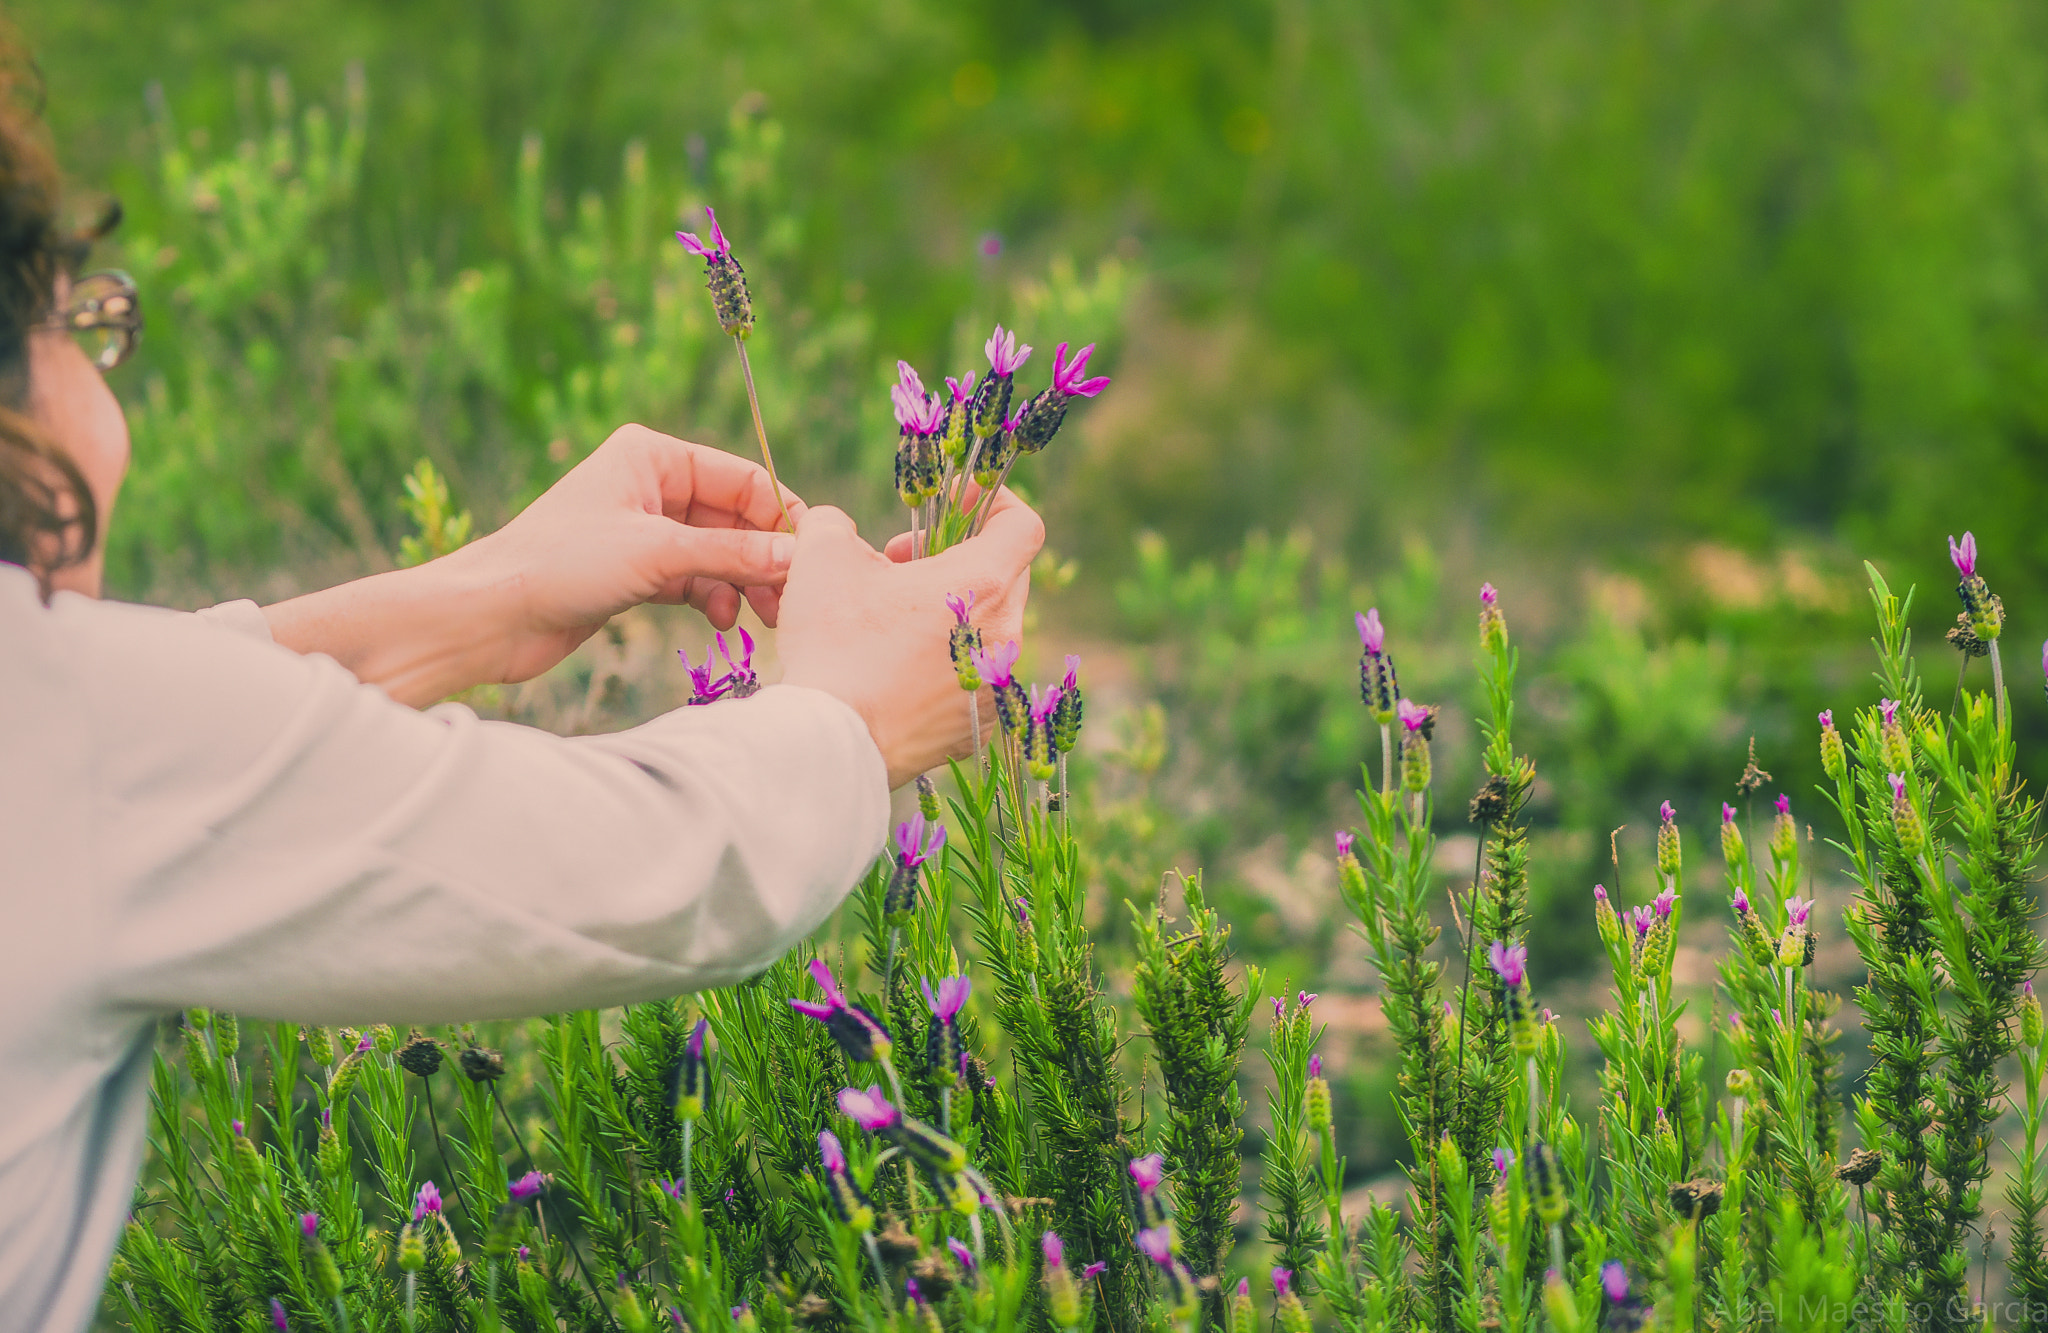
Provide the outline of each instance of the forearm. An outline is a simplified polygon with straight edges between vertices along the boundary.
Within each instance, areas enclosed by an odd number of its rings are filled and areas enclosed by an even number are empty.
[[[379,685],[394,700],[422,708],[476,684],[502,676],[506,592],[456,558],[446,558],[420,566],[371,576],[263,608],[275,642],[300,653],[321,653],[333,658],[363,682]]]

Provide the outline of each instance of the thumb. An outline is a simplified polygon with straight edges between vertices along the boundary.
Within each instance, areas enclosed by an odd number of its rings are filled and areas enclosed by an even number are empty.
[[[732,528],[699,528],[662,520],[671,530],[671,536],[661,549],[657,573],[664,585],[688,578],[706,578],[740,587],[778,587],[784,582],[797,541],[788,534]]]
[[[855,521],[841,509],[830,506],[809,507],[797,521],[795,541],[799,552],[821,552],[832,549],[853,546],[872,553],[860,536]]]

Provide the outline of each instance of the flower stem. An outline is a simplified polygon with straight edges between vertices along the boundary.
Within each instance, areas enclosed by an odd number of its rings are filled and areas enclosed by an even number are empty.
[[[438,1121],[431,1080],[423,1078],[421,1082],[429,1114],[430,1123],[438,1152],[449,1180],[451,1190],[464,1213],[474,1222],[476,1216],[469,1208],[447,1154],[444,1140]]]
[[[693,1134],[694,1121],[685,1120],[682,1127],[683,1143],[683,1173],[684,1193],[686,1197],[693,1197],[692,1179]]]
[[[2007,724],[2006,715],[2006,694],[2002,670],[2002,665],[1997,638],[1989,641],[1990,658],[1994,680],[1994,696],[1996,704],[1996,719],[1999,730],[2004,733]]]
[[[1382,743],[1383,777],[1381,789],[1383,793],[1391,790],[1393,782],[1393,758],[1391,728],[1389,724],[1382,723],[1380,728]]]
[[[753,421],[762,455],[784,521],[792,534],[796,530],[786,505],[766,436],[755,384],[743,339],[735,336],[733,340],[741,363]]]
[[[968,692],[970,711],[970,718],[977,778],[981,776],[984,757],[983,753],[978,704],[978,690]]]

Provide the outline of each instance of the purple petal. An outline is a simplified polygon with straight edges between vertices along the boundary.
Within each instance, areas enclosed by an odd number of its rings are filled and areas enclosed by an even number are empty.
[[[823,1004],[796,999],[792,999],[787,1002],[795,1010],[806,1015],[822,1021],[828,1019],[839,1010],[835,1005]]]
[[[822,1163],[826,1172],[839,1173],[846,1171],[847,1163],[842,1144],[835,1134],[828,1130],[819,1132],[818,1140]]]
[[[694,233],[679,231],[674,234],[687,252],[694,256],[707,259],[714,257],[717,252],[714,247],[707,247]]]
[[[1058,1268],[1064,1265],[1064,1245],[1062,1239],[1055,1231],[1046,1230],[1041,1237],[1041,1250],[1046,1268]]]
[[[729,254],[731,248],[716,219],[714,210],[706,205],[705,212],[710,223],[711,245],[718,253]]]
[[[846,1001],[838,986],[830,965],[822,958],[813,958],[808,965],[809,971],[829,1001],[836,1007],[843,1007]]]
[[[1106,1271],[1108,1265],[1104,1262],[1099,1261],[1088,1264],[1083,1270],[1081,1276],[1081,1281],[1086,1282],[1099,1276]]]
[[[1148,1193],[1156,1190],[1164,1180],[1163,1154],[1153,1153],[1132,1160],[1128,1167],[1129,1173],[1141,1191]]]

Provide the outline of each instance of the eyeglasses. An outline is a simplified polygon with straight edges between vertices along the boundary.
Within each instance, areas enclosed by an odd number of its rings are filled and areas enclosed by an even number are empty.
[[[143,325],[135,281],[124,272],[106,271],[83,275],[72,282],[68,305],[50,323],[70,331],[95,366],[105,372],[127,360],[140,340]]]

